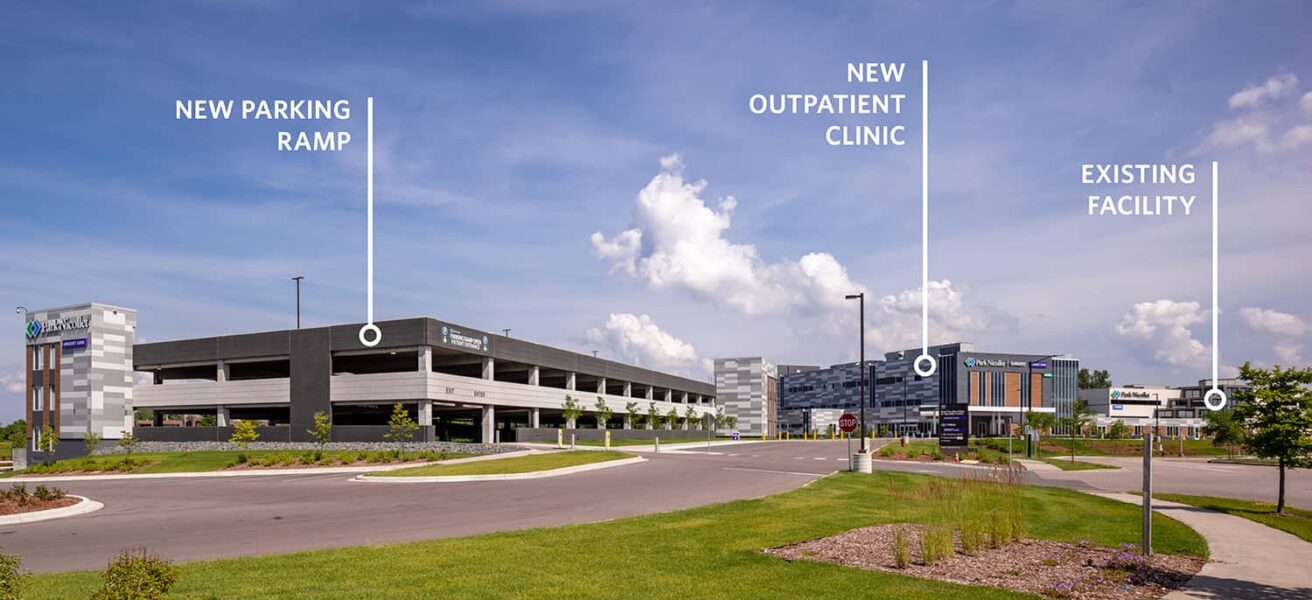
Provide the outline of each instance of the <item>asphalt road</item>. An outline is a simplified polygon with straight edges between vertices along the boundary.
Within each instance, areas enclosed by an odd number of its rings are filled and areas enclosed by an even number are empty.
[[[1278,488],[1278,469],[1274,467],[1210,463],[1204,458],[1158,458],[1153,460],[1153,484],[1155,492],[1229,497],[1271,502],[1275,502]],[[1064,471],[1044,471],[1036,473],[1036,483],[1112,492],[1127,492],[1141,489],[1142,477],[1142,459],[1126,457],[1079,457],[1081,461],[1095,462],[1122,467],[1114,470]],[[1312,508],[1312,470],[1286,470],[1286,500],[1288,504],[1303,508]]]
[[[794,441],[717,446],[711,449],[645,454],[645,463],[537,480],[435,484],[384,484],[355,482],[343,474],[63,482],[56,484],[68,491],[104,502],[104,509],[84,516],[0,528],[0,549],[22,555],[24,567],[36,572],[98,568],[123,548],[143,547],[179,561],[429,539],[544,526],[584,523],[766,495],[794,488],[834,471],[847,469],[847,444],[841,441],[800,442]],[[1156,490],[1268,499],[1267,490],[1274,494],[1274,468],[1209,465],[1159,461]],[[1133,467],[1122,470],[1026,474],[1025,482],[1121,492],[1137,488],[1139,476]],[[969,466],[876,460],[876,468],[954,476],[982,472]],[[1312,507],[1312,478],[1300,471],[1291,481],[1291,504]]]

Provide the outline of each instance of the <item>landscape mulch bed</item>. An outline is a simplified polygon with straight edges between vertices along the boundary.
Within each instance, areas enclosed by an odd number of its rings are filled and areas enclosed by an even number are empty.
[[[863,528],[765,551],[788,560],[809,560],[970,585],[989,586],[1050,597],[1078,599],[1156,599],[1181,586],[1200,570],[1205,561],[1196,558],[1157,554],[1141,561],[1130,549],[1026,539],[994,549],[980,549],[973,555],[963,554],[958,538],[956,553],[929,566],[922,564],[919,539],[926,528],[919,525],[895,524]],[[896,533],[901,530],[907,543],[912,564],[899,570],[894,557]]]
[[[71,496],[66,496],[56,500],[44,501],[34,500],[25,505],[21,505],[15,502],[6,501],[0,503],[0,515],[8,515],[39,511],[60,508],[77,504],[81,500]]]

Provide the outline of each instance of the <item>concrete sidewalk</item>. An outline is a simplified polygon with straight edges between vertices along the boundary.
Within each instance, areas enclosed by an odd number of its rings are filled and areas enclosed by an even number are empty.
[[[1181,589],[1165,597],[1169,600],[1204,599],[1282,599],[1312,598],[1312,545],[1293,535],[1243,518],[1205,509],[1155,499],[1152,506],[1155,511],[1176,519],[1191,527],[1206,539],[1210,552],[1209,562]],[[1134,504],[1141,504],[1141,497],[1123,493],[1098,493],[1097,495]]]

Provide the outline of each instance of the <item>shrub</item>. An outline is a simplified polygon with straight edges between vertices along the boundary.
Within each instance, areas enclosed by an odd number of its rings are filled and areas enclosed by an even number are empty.
[[[900,529],[897,529],[895,537],[894,558],[897,569],[906,569],[910,564],[909,546],[904,532]]]
[[[177,580],[177,569],[171,561],[149,554],[143,549],[124,551],[113,559],[104,573],[101,587],[91,594],[91,600],[157,600],[164,597]]]
[[[962,525],[961,534],[961,541],[963,552],[969,555],[974,555],[983,546],[983,532],[981,527],[973,519]]]
[[[33,496],[42,501],[53,501],[61,499],[65,497],[65,492],[59,488],[47,487],[44,485],[38,485],[33,492]]]
[[[936,563],[940,557],[939,553],[939,549],[930,531],[927,530],[922,533],[921,540],[921,551],[923,563],[927,566],[932,566]]]
[[[17,600],[22,597],[24,590],[30,582],[31,574],[21,568],[21,557],[16,554],[6,554],[0,553],[0,600]]]
[[[233,422],[233,432],[230,438],[230,442],[236,444],[245,450],[250,443],[258,440],[259,436],[256,423],[250,420],[238,420]]]
[[[931,456],[932,460],[937,461],[941,461],[945,459],[945,455],[941,451],[936,449],[932,452]]]
[[[86,454],[90,456],[94,455],[101,441],[101,436],[91,432],[86,432],[83,437]]]

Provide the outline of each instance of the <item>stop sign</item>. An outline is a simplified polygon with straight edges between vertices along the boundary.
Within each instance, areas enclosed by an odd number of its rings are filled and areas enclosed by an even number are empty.
[[[844,413],[838,421],[839,427],[844,433],[851,433],[857,428],[858,422],[856,417],[850,413]]]

